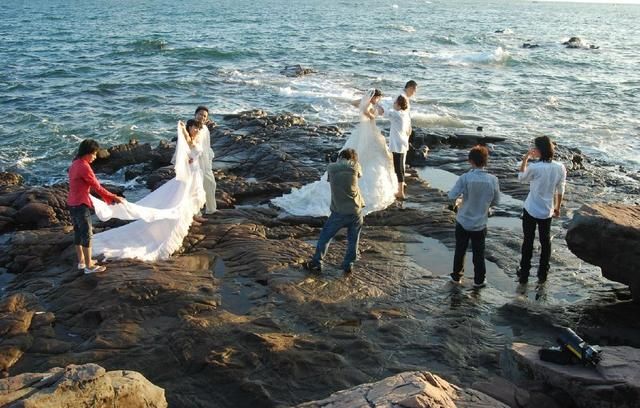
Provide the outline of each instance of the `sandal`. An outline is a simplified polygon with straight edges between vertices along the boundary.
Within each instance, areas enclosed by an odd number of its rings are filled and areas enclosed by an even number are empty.
[[[106,271],[106,267],[102,265],[93,264],[95,265],[92,267],[88,267],[84,268],[84,274],[89,274]]]

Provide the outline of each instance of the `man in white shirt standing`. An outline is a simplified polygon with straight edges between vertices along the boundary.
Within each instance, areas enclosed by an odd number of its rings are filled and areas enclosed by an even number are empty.
[[[394,169],[398,180],[398,191],[395,196],[399,200],[405,200],[406,197],[404,191],[405,157],[409,147],[409,139],[411,132],[411,122],[408,110],[408,99],[400,94],[395,100],[393,106],[394,110],[388,110],[384,113],[390,120],[389,148],[392,153]]]
[[[409,112],[411,108],[410,99],[412,97],[416,94],[417,90],[417,82],[413,80],[409,80],[405,85],[405,86],[400,96],[406,97],[408,106],[407,105],[407,109]]]
[[[529,275],[536,227],[538,227],[541,250],[539,265],[537,275],[539,285],[544,284],[547,279],[551,250],[550,229],[552,217],[559,217],[566,184],[566,167],[561,163],[553,161],[554,153],[554,145],[548,136],[542,136],[534,139],[534,146],[523,157],[518,176],[520,182],[530,184],[530,191],[524,203],[523,218],[523,234],[522,255],[519,269],[517,274],[520,284],[527,284]],[[528,165],[528,161],[532,158],[540,161]]]
[[[418,85],[416,81],[410,79],[405,85],[404,89],[399,96],[406,98],[407,104],[407,110],[409,118],[409,138],[413,133],[411,121],[411,98],[416,94]],[[406,153],[403,160],[403,168],[406,164]],[[403,182],[403,188],[405,185]]]

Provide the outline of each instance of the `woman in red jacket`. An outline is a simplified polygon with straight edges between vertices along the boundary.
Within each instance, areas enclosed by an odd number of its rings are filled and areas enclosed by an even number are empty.
[[[69,177],[69,193],[67,201],[74,230],[74,243],[78,260],[78,269],[83,269],[85,274],[105,271],[106,267],[97,264],[92,258],[91,242],[92,234],[91,211],[93,207],[89,194],[91,189],[98,193],[104,201],[110,204],[114,202],[118,203],[122,202],[123,198],[111,193],[100,185],[90,165],[95,159],[100,146],[96,141],[88,139],[81,142],[76,156],[68,171]]]

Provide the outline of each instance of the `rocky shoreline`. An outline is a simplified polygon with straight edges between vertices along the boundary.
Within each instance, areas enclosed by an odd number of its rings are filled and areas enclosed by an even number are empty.
[[[417,128],[413,144],[431,148],[427,159],[419,147],[409,158],[409,164],[437,169],[439,178],[464,173],[467,148],[479,141],[492,145],[490,171],[498,176],[507,199],[495,212],[487,243],[490,287],[482,291],[449,288],[446,283],[453,243],[453,213],[447,209],[446,195],[422,168],[411,172],[408,181],[409,201],[366,217],[357,271],[351,277],[329,267],[322,276],[310,276],[299,266],[311,253],[323,219],[287,216],[268,204],[269,199],[321,177],[327,160],[346,139],[350,125],[320,126],[306,124],[302,118],[257,110],[223,117],[212,134],[220,211],[192,228],[179,254],[169,260],[151,264],[128,260],[112,261],[105,275],[85,276],[74,270],[69,221],[65,210],[66,186],[24,186],[18,176],[4,173],[0,179],[0,280],[7,276],[0,313],[0,369],[6,375],[45,371],[74,364],[96,363],[108,370],[135,370],[164,390],[170,406],[288,406],[325,398],[334,392],[407,372],[430,371],[463,388],[490,377],[506,376],[500,356],[505,348],[518,341],[540,346],[554,343],[553,324],[570,325],[590,342],[608,346],[640,347],[640,325],[634,317],[639,310],[627,286],[604,279],[599,269],[575,257],[564,240],[572,218],[582,205],[613,202],[637,208],[640,175],[586,157],[577,150],[559,146],[558,156],[569,168],[565,215],[553,225],[554,242],[553,265],[546,291],[516,294],[514,281],[521,240],[518,215],[528,188],[517,183],[515,170],[522,148],[514,142],[477,133],[463,135]],[[169,141],[154,147],[134,142],[104,150],[95,170],[110,173],[123,170],[126,178],[139,177],[151,190],[173,176],[169,163],[173,147]],[[327,263],[336,265],[344,249],[344,237],[337,237]],[[631,267],[625,276],[639,276]],[[104,223],[97,228],[108,228],[118,223]],[[575,406],[590,406],[571,398]],[[542,394],[532,385],[528,392]]]

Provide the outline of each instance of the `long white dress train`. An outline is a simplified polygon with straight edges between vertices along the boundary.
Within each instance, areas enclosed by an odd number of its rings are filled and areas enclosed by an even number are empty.
[[[369,103],[371,93],[367,93],[360,103],[360,122],[353,130],[341,150],[352,148],[357,152],[359,161],[362,168],[362,176],[359,180],[359,185],[365,204],[363,214],[381,210],[387,207],[395,201],[395,195],[398,189],[398,181],[393,168],[392,157],[387,147],[384,137],[376,125],[375,121],[364,115]],[[292,189],[291,193],[272,199],[273,203],[292,215],[301,216],[326,216],[330,215],[331,190],[326,171],[321,179],[297,189]]]
[[[148,261],[169,258],[182,244],[184,238],[187,234],[194,217],[205,203],[205,192],[203,186],[203,172],[199,165],[199,157],[207,146],[203,146],[202,141],[190,148],[179,129],[176,150],[175,170],[176,176],[134,204],[126,202],[110,206],[95,197],[91,197],[98,218],[104,221],[113,218],[137,220],[126,225],[108,230],[94,235],[92,244],[94,254],[102,254],[107,258],[132,258]]]

